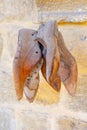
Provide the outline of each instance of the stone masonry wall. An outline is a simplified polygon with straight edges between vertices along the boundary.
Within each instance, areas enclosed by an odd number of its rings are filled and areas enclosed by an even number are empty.
[[[78,0],[76,3],[76,0],[65,0],[67,1],[61,0],[21,0],[0,0],[0,130],[87,130],[87,21],[87,0]],[[37,29],[40,23],[46,21],[50,20],[55,18],[59,24],[58,28],[62,33],[67,47],[75,57],[78,65],[78,81],[77,90],[75,96],[71,97],[67,92],[63,85],[62,86],[60,93],[55,92],[45,81],[41,75],[40,87],[39,88],[35,101],[31,104],[26,100],[25,95],[21,101],[18,101],[16,97],[14,86],[12,68],[13,59],[16,51],[18,35],[18,30],[22,28],[30,28]]]

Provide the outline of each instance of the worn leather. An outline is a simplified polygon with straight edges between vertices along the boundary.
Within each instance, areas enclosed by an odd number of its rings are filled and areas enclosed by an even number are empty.
[[[46,80],[55,90],[59,91],[61,86],[61,81],[58,76],[57,73],[59,66],[60,60],[60,56],[57,43],[58,35],[58,30],[56,21],[50,21],[46,23],[41,25],[38,30],[36,35],[36,39],[35,40],[40,42],[43,45],[44,49],[45,51],[46,49],[46,53],[47,54],[43,55],[44,61],[42,68],[42,73]]]
[[[38,44],[35,43],[33,39],[33,33],[35,32],[34,30],[26,29],[22,29],[19,31],[18,42],[18,46],[17,50],[16,55],[13,62],[13,69],[14,77],[15,87],[18,100],[19,99],[21,99],[23,95],[24,85],[26,79],[36,66],[40,60],[41,58],[41,51],[38,45]]]
[[[60,91],[61,85],[61,81],[62,81],[64,85],[69,93],[69,94],[74,95],[76,90],[77,82],[77,78],[78,74],[76,61],[75,58],[74,58],[66,47],[61,33],[58,31],[57,22],[55,21],[50,21],[41,25],[40,26],[38,30],[25,29],[21,29],[19,32],[18,41],[18,46],[15,58],[14,59],[13,65],[14,79],[15,84],[16,92],[18,99],[21,99],[23,95],[23,91],[30,102],[33,102],[39,86],[39,71],[41,70],[42,73],[47,82],[57,91]]]
[[[61,33],[59,31],[58,37],[59,35],[57,43],[58,45],[60,56],[60,65],[58,71],[58,78],[59,76],[61,80],[69,93],[70,94],[73,96],[74,95],[76,91],[77,81],[78,73],[77,64],[75,59],[72,55],[68,49],[67,49],[65,44]]]

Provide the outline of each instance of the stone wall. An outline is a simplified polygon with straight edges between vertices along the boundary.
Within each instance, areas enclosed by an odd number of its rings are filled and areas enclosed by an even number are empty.
[[[55,19],[59,22],[63,21],[61,22],[63,22],[67,21],[65,22],[79,22],[86,21],[87,19],[87,1],[85,0],[36,0],[38,8],[38,20],[41,21],[46,21],[50,19]]]
[[[61,0],[34,0],[0,0],[0,130],[87,130],[87,25],[86,21],[87,17],[87,0],[78,0],[77,2],[72,0],[65,0],[67,1]],[[18,101],[16,97],[14,86],[12,68],[13,59],[16,51],[18,35],[18,30],[22,28],[30,28],[37,29],[40,23],[52,19],[56,19],[59,24],[58,28],[62,33],[66,44],[69,49],[76,59],[78,66],[78,80],[77,91],[74,97],[71,97],[67,92],[63,85],[60,93],[55,92],[44,80],[42,76],[41,77],[40,85],[35,101],[31,104],[26,100],[25,95],[21,101]],[[43,2],[41,6],[41,1]]]

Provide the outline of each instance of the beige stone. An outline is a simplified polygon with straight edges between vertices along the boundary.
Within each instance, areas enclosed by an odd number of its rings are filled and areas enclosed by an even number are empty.
[[[45,11],[53,11],[51,10],[55,11],[54,10],[58,11],[62,10],[63,11],[68,10],[69,11],[73,10],[74,11],[80,8],[83,8],[81,9],[86,10],[87,8],[86,7],[87,1],[85,0],[76,0],[78,1],[72,0],[65,0],[67,1],[63,0],[42,0],[44,1],[40,0],[36,0],[37,2],[37,6],[40,7]]]
[[[54,19],[55,19],[59,22],[80,22],[87,21],[86,14],[87,16],[87,9],[86,4],[87,6],[87,1],[85,0],[76,0],[78,1],[74,0],[37,0],[37,6],[39,11],[38,12],[38,21],[40,22],[49,20]]]
[[[0,0],[0,21],[5,21],[5,20],[9,21],[14,20],[26,20],[27,18],[30,19],[32,18],[32,13],[33,9],[32,11],[33,5],[33,1],[31,0],[17,0],[19,1],[15,0],[16,1],[12,0],[10,1],[6,0],[2,0],[4,1]]]
[[[17,112],[16,126],[16,130],[50,130],[51,129],[49,123],[47,122],[47,118],[46,114],[42,113],[38,113],[31,110],[32,111],[25,110],[27,111],[23,111]]]
[[[14,119],[14,111],[12,109],[8,109],[6,108],[0,107],[0,130],[15,130],[15,125],[14,122],[15,124]]]
[[[3,40],[1,34],[0,35],[0,58],[2,53],[3,47]]]
[[[13,102],[13,100],[17,99],[16,98],[15,91],[13,85],[13,81],[12,66],[13,56],[15,53],[15,52],[17,45],[17,34],[18,26],[17,28],[15,27],[15,31],[14,29],[14,27],[11,28],[11,26],[5,25],[3,26],[2,24],[0,27],[1,27],[0,32],[3,38],[3,49],[0,62],[0,103]],[[15,32],[16,30],[16,35],[15,37]],[[11,30],[14,30],[14,32],[13,31]],[[12,32],[13,32],[14,33],[10,33]]]
[[[40,3],[41,0],[0,0],[0,130],[87,130],[87,23],[80,24],[76,22],[81,22],[87,21],[87,1],[85,0],[57,0],[43,0],[44,4],[42,5]],[[17,99],[14,87],[12,66],[13,64],[13,59],[16,51],[17,45],[18,34],[18,30],[22,28],[30,28],[37,29],[39,25],[38,23],[41,22],[50,20],[55,19],[60,23],[58,27],[62,34],[64,38],[67,48],[69,49],[76,59],[78,67],[78,78],[77,91],[74,97],[70,96],[63,85],[60,93],[58,93],[49,86],[46,82],[41,76],[40,86],[34,102],[35,103],[29,104],[24,95],[22,101],[17,101]],[[64,22],[70,22],[67,24],[61,24]],[[75,24],[71,24],[72,21]]]
[[[7,21],[7,22],[14,21],[33,21],[34,23],[36,22],[40,22],[48,20],[55,19],[60,22],[76,22],[87,21],[86,14],[87,16],[87,6],[86,8],[87,1],[85,0],[80,0],[76,1],[70,0],[63,1],[65,0],[42,0],[17,0],[13,1],[3,0],[3,1],[1,0],[0,5],[0,22]]]
[[[62,118],[58,121],[58,126],[59,130],[86,130],[87,128],[87,122],[84,122],[80,120],[77,120],[73,118],[70,119],[66,117]]]

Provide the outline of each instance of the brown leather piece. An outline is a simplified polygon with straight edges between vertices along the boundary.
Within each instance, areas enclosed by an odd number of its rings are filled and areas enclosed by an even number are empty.
[[[58,71],[58,78],[59,76],[61,80],[69,93],[70,94],[73,96],[75,94],[77,85],[77,81],[78,73],[76,61],[75,59],[71,54],[66,47],[61,33],[59,31],[58,38],[58,43],[57,41],[60,55],[60,65]]]
[[[49,84],[53,79],[54,77],[57,73],[58,68],[60,60],[59,52],[57,46],[57,41],[58,31],[56,27],[57,25],[56,26],[56,21],[50,21],[46,23],[41,25],[38,30],[38,32],[36,36],[36,39],[35,40],[39,41],[44,47],[45,49],[46,47],[47,52],[45,57],[44,57],[46,61],[46,79],[48,82]],[[54,67],[54,63],[56,59],[56,64]],[[53,70],[55,69],[56,71]]]
[[[55,21],[50,21],[52,22],[49,22],[45,24],[40,26],[40,31],[38,31],[39,34],[37,36],[37,40],[40,40],[41,44],[45,47],[46,47],[46,48],[48,52],[46,55],[47,56],[48,54],[48,60],[46,56],[44,59],[45,59],[44,62],[42,69],[42,72],[45,78],[50,85],[56,90],[60,90],[61,84],[61,80],[69,93],[70,94],[73,96],[75,93],[77,85],[77,81],[78,73],[76,61],[75,59],[69,51],[66,46],[63,39],[62,34],[58,31],[57,26],[57,24],[55,24]],[[48,75],[49,79],[49,81],[46,75],[48,74],[46,73],[48,68],[50,69],[50,74]],[[56,45],[55,46],[55,53],[51,53],[54,52],[54,50],[53,49],[52,51],[52,45]],[[56,25],[53,27],[55,27],[53,30],[52,24]],[[58,52],[57,56],[55,56],[56,52]],[[56,44],[56,40],[57,38],[57,47]],[[43,45],[46,44],[45,46]],[[57,75],[56,73],[57,71]],[[55,37],[56,35],[56,38]],[[49,40],[50,39],[52,40]],[[52,42],[49,42],[50,41]]]
[[[50,21],[46,23],[41,25],[37,31],[29,29],[22,29],[19,31],[18,42],[18,46],[17,50],[16,55],[13,62],[13,70],[14,80],[17,97],[19,99],[21,99],[23,95],[23,91],[30,103],[34,101],[39,85],[39,73],[40,69],[45,79],[56,91],[60,91],[61,85],[61,81],[62,81],[64,85],[69,93],[69,94],[74,95],[76,90],[78,73],[76,61],[75,59],[69,51],[66,46],[63,39],[62,35],[58,30],[57,24],[56,21]]]
[[[34,42],[32,34],[36,31],[28,29],[23,29],[19,31],[18,43],[18,47],[17,50],[16,55],[13,62],[13,69],[14,79],[15,87],[18,100],[19,99],[21,99],[23,95],[23,93],[24,83],[26,78],[32,71],[35,67],[36,65],[40,60],[41,56],[41,52],[38,46],[39,45]]]
[[[39,80],[40,82],[39,77],[39,72],[41,68],[43,63],[43,59],[41,59],[36,65],[32,72],[27,76],[25,82],[24,87],[24,91],[25,95],[27,98],[29,102],[33,102],[34,99],[37,93],[37,92],[39,85]]]
[[[49,83],[51,87],[57,91],[60,91],[61,85],[61,81],[57,74],[53,76],[52,74],[52,79],[50,79],[50,83]],[[41,71],[46,81],[48,82],[46,78],[46,62],[44,58],[43,63],[41,70]],[[56,64],[56,62],[53,63]],[[54,64],[54,66],[55,66],[55,65]],[[54,69],[54,71],[55,71],[55,70]]]

